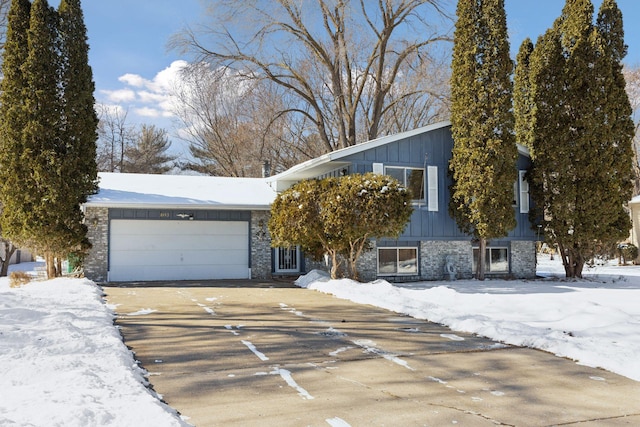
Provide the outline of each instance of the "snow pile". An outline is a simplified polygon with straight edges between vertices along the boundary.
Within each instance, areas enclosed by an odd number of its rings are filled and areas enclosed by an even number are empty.
[[[578,281],[548,280],[526,281],[489,280],[482,282],[473,280],[452,282],[427,282],[393,285],[381,279],[367,284],[346,280],[308,280],[305,275],[296,284],[359,303],[372,305],[449,326],[454,330],[473,333],[513,345],[533,347],[575,360],[584,365],[602,368],[640,381],[640,317],[640,267],[609,267],[590,272],[591,279]],[[559,274],[560,263],[545,265]]]
[[[104,425],[123,426],[188,426],[166,405],[145,387],[144,372],[137,365],[113,324],[113,314],[102,301],[102,291],[91,281],[80,279],[59,279],[43,282],[34,282],[20,288],[10,288],[8,279],[2,278],[0,285],[0,426],[57,426],[100,426]]]

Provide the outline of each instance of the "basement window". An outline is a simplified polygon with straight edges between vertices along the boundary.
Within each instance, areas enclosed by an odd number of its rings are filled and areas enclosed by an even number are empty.
[[[384,248],[378,248],[378,275],[414,275],[418,273],[418,249],[415,247],[390,248],[386,247]]]
[[[492,247],[490,248],[486,248],[485,265],[485,272],[490,273],[508,273],[509,271],[508,249],[505,247]],[[477,271],[477,267],[479,248],[473,248],[473,272]]]

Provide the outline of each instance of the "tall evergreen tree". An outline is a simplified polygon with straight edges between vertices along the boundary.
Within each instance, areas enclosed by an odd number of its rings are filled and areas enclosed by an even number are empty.
[[[517,142],[531,148],[532,144],[531,119],[530,115],[532,114],[533,106],[531,96],[531,87],[529,67],[530,58],[534,48],[532,41],[527,37],[522,43],[516,58],[516,65],[514,78],[513,99],[513,107],[515,122],[515,133],[517,137]]]
[[[61,2],[62,23],[57,12],[44,0],[34,0],[29,9],[29,1],[15,1],[9,25],[10,38],[3,66],[4,71],[2,107],[2,140],[0,149],[1,183],[0,200],[5,208],[0,219],[5,235],[14,242],[46,256],[48,277],[54,277],[58,272],[53,261],[86,244],[86,229],[82,222],[81,204],[96,187],[95,145],[97,121],[93,107],[93,85],[87,57],[86,34],[78,1]]]
[[[72,251],[82,251],[90,245],[86,237],[87,229],[83,222],[83,214],[79,206],[86,201],[88,196],[97,191],[97,175],[96,150],[98,119],[95,108],[93,73],[88,61],[88,51],[87,32],[84,21],[80,0],[61,0],[58,11],[59,23],[60,65],[60,86],[62,91],[61,138],[58,154],[63,160],[61,175],[65,178],[61,180],[59,190],[65,195],[64,204],[59,207],[62,213],[60,220],[62,227],[58,230],[66,239],[57,256],[63,256]]]
[[[87,32],[81,7],[80,0],[61,0],[59,7],[62,71],[61,76],[61,85],[63,92],[63,135],[65,154],[65,163],[68,167],[70,181],[69,186],[75,192],[78,203],[84,203],[88,195],[97,191],[96,143],[97,139],[98,118],[94,107],[95,103],[94,93],[95,86],[88,56],[89,50]]]
[[[62,193],[64,160],[60,155],[61,137],[60,60],[57,27],[57,15],[46,0],[35,0],[32,4],[28,40],[29,54],[23,70],[27,79],[26,103],[27,119],[25,124],[23,144],[24,165],[31,173],[31,177],[26,177],[22,188],[15,189],[29,193],[29,201],[22,206],[20,239],[25,242],[25,246],[44,254],[47,262],[47,270],[49,277],[55,276],[54,256],[64,246],[66,238],[57,230],[62,227],[60,207],[66,195]]]
[[[634,176],[633,167],[633,139],[636,131],[632,117],[633,112],[627,91],[622,62],[627,52],[627,47],[624,41],[623,18],[615,0],[604,0],[600,7],[596,21],[596,46],[599,59],[596,68],[602,76],[601,101],[603,117],[600,128],[603,132],[600,150],[603,162],[601,170],[604,197],[600,200],[606,214],[603,224],[607,226],[599,229],[603,237],[597,237],[602,241],[617,241],[625,239],[631,226],[628,214],[623,208],[632,197]]]
[[[17,167],[20,163],[21,155],[22,134],[25,126],[26,116],[25,96],[27,85],[22,66],[26,62],[28,55],[28,35],[31,3],[27,0],[17,0],[12,2],[8,15],[7,34],[2,66],[2,73],[4,77],[0,83],[0,195],[7,212],[12,212],[14,201],[19,204],[19,200],[6,200],[5,194],[12,194],[14,189],[19,187],[22,177],[18,175]],[[10,229],[3,220],[4,234],[11,234]],[[15,194],[16,198],[21,194]]]
[[[19,166],[23,157],[21,147],[26,118],[25,94],[27,83],[22,67],[28,56],[28,34],[31,3],[27,0],[14,0],[11,4],[7,18],[7,29],[3,55],[2,70],[3,78],[0,82],[0,201],[3,207],[0,217],[0,226],[2,230],[2,238],[8,240],[16,235],[12,227],[14,215],[24,203],[25,194],[21,191],[14,191],[21,188],[23,178],[28,171],[21,170]]]
[[[621,14],[614,31],[603,31],[593,25],[593,6],[589,0],[567,0],[561,15],[535,46],[529,65],[533,112],[530,117],[533,136],[532,156],[533,164],[531,189],[537,209],[535,213],[543,222],[547,239],[558,245],[567,277],[580,277],[584,264],[600,246],[614,243],[628,233],[629,221],[622,206],[630,196],[631,151],[630,146],[631,137],[625,133],[625,124],[631,112],[618,104],[625,103],[614,81],[615,70],[619,70],[623,43],[621,35]],[[606,49],[604,45],[618,45],[617,49]],[[619,41],[604,42],[611,37]],[[608,7],[616,3],[607,1]]]
[[[459,0],[457,8],[458,19],[455,31],[452,67],[451,92],[452,99],[451,116],[454,147],[450,167],[453,179],[451,203],[449,209],[461,230],[471,234],[479,241],[479,247],[476,277],[484,280],[486,244],[488,240],[505,236],[516,224],[513,206],[513,184],[517,179],[516,169],[517,151],[513,136],[512,89],[511,74],[514,66],[509,56],[504,0]]]

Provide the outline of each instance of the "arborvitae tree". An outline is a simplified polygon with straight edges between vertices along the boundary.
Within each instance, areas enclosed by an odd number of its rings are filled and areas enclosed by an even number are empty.
[[[484,279],[486,245],[488,240],[505,236],[516,224],[513,206],[513,184],[517,179],[516,165],[517,153],[513,132],[514,120],[512,110],[512,87],[511,76],[513,64],[509,56],[504,0],[459,0],[457,8],[458,19],[454,37],[451,88],[451,116],[454,147],[450,167],[453,179],[451,203],[449,209],[461,230],[473,235],[479,242],[479,255],[476,276],[480,280]]]
[[[98,119],[95,109],[93,74],[88,62],[88,52],[87,33],[79,0],[62,0],[59,6],[59,36],[61,68],[60,75],[60,85],[62,92],[61,137],[58,154],[63,160],[62,168],[60,174],[64,177],[58,190],[65,195],[64,202],[60,204],[61,213],[59,231],[65,238],[57,252],[58,260],[74,251],[83,251],[90,245],[86,237],[87,229],[83,222],[84,216],[79,206],[87,200],[88,195],[95,193],[98,187],[97,182],[96,147]]]
[[[515,133],[517,137],[517,142],[530,148],[532,145],[531,117],[533,106],[531,96],[531,88],[529,66],[530,58],[534,48],[532,41],[527,37],[522,43],[516,58],[516,65],[514,78],[513,99],[513,108],[515,120]]]
[[[24,96],[27,84],[21,66],[26,62],[28,55],[28,47],[27,43],[31,3],[27,0],[14,0],[8,12],[5,50],[3,55],[2,70],[3,78],[0,83],[0,201],[8,208],[3,210],[9,214],[23,203],[24,191],[17,191],[21,188],[23,175],[17,167],[20,163],[21,155],[22,134],[26,118],[25,98]],[[11,215],[1,215],[0,222],[3,228],[2,233],[2,242],[7,249],[16,248],[8,241],[8,235],[12,233],[10,227],[5,229],[6,220]],[[6,274],[10,254],[2,264],[2,273]]]
[[[531,121],[533,136],[532,157],[534,165],[531,175],[532,181],[531,189],[537,209],[535,213],[543,222],[547,239],[558,246],[567,277],[581,277],[584,264],[594,254],[598,247],[609,245],[628,234],[629,220],[622,207],[630,196],[631,151],[630,146],[632,134],[625,123],[630,116],[627,99],[621,98],[619,82],[615,83],[615,70],[619,72],[623,49],[621,16],[602,27],[617,28],[613,31],[595,28],[593,24],[593,6],[589,0],[567,0],[561,16],[538,42],[531,56],[530,67],[531,94],[534,105]],[[605,2],[610,11],[615,2]],[[619,46],[614,49],[604,48],[608,46]]]
[[[165,154],[171,145],[170,141],[165,130],[156,128],[154,125],[142,125],[141,129],[133,143],[133,145],[125,149],[124,157],[123,172],[134,173],[162,174],[171,170],[173,166],[167,163],[174,161],[176,157]]]
[[[46,258],[48,277],[56,277],[54,257],[63,248],[67,236],[63,236],[59,230],[62,226],[66,195],[61,191],[64,187],[64,159],[59,151],[61,144],[61,95],[59,82],[60,70],[60,59],[57,32],[57,15],[45,0],[35,0],[32,5],[28,42],[29,55],[23,69],[27,80],[26,104],[27,116],[23,144],[23,165],[32,176],[25,178],[22,188],[16,189],[29,193],[29,201],[22,206],[21,221],[17,225],[21,226],[19,244],[23,241],[27,247],[44,254]]]
[[[63,136],[65,164],[67,166],[69,190],[73,191],[78,203],[84,203],[88,195],[97,192],[97,179],[96,148],[98,120],[97,114],[94,108],[95,102],[94,94],[95,88],[92,70],[89,64],[88,51],[87,32],[81,7],[80,0],[61,0],[59,7],[61,51],[62,66],[61,85],[63,92]]]
[[[57,275],[54,257],[61,257],[87,244],[80,206],[96,188],[95,141],[97,119],[93,110],[93,86],[86,53],[86,32],[83,25],[79,25],[82,16],[77,3],[62,1],[64,21],[60,26],[58,13],[44,0],[35,0],[30,7],[28,2],[15,1],[9,26],[11,34],[3,67],[4,72],[2,106],[2,146],[0,153],[2,184],[0,199],[4,206],[0,219],[5,236],[20,245],[46,256],[48,277]]]
[[[629,216],[623,208],[632,197],[634,176],[633,167],[633,139],[636,131],[632,117],[633,112],[626,88],[622,62],[627,52],[627,47],[624,41],[623,18],[615,0],[604,0],[599,10],[596,22],[596,47],[600,56],[596,66],[602,76],[602,111],[604,116],[600,129],[606,132],[601,142],[602,162],[601,172],[604,197],[601,198],[601,205],[606,214],[599,230],[598,240],[613,243],[625,239],[631,226]]]

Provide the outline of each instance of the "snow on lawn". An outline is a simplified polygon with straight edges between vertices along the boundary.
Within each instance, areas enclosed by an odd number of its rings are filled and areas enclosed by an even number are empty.
[[[546,279],[531,281],[509,280],[463,280],[452,282],[424,282],[393,285],[383,280],[360,284],[349,280],[331,280],[317,271],[301,277],[296,282],[299,286],[317,290],[359,303],[372,305],[446,325],[457,331],[473,333],[514,345],[536,348],[575,360],[584,365],[603,368],[640,382],[640,270],[640,266],[617,266],[613,264],[592,268],[585,268],[584,280],[561,280],[564,273],[559,259],[552,261],[543,256],[537,270]]]
[[[145,386],[144,372],[135,362],[132,354],[123,343],[119,331],[113,326],[113,313],[103,302],[101,289],[89,280],[63,278],[50,281],[34,282],[20,288],[11,288],[6,277],[0,280],[0,425],[5,426],[187,426],[170,407],[160,402],[157,396]]]

